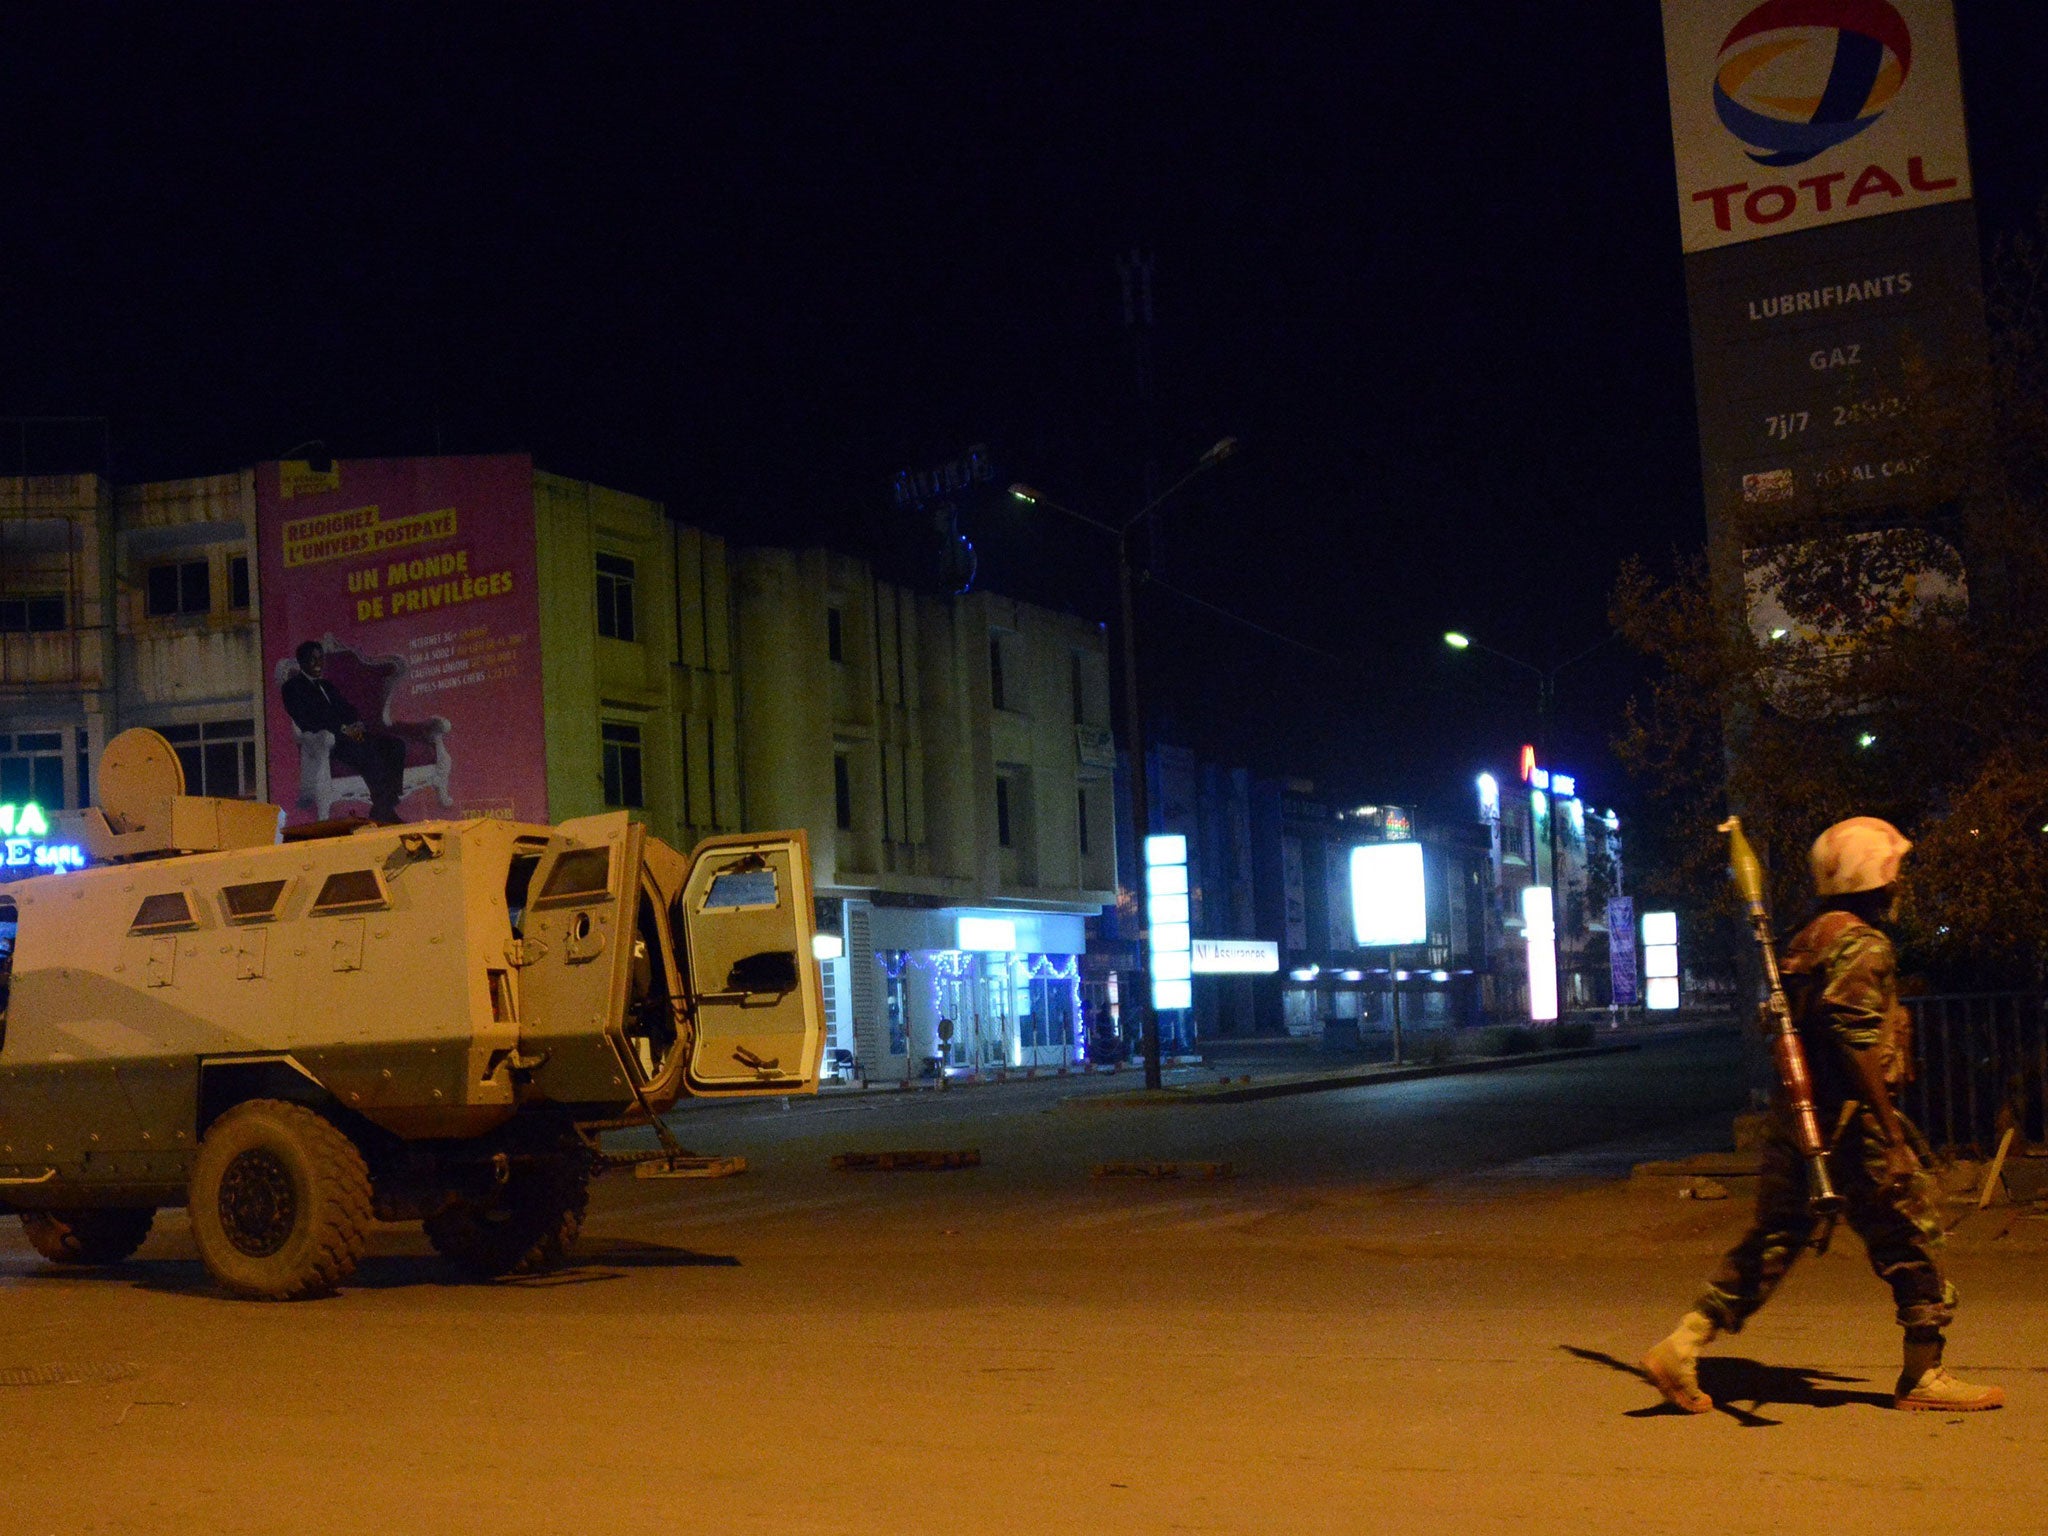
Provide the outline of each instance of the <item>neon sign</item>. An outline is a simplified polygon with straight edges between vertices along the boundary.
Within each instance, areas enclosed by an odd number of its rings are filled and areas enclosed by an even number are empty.
[[[1573,798],[1576,794],[1575,776],[1552,772],[1538,765],[1535,749],[1532,745],[1524,745],[1521,752],[1520,773],[1522,781],[1540,792],[1554,790],[1561,798]]]
[[[33,802],[19,805],[0,804],[0,866],[9,869],[38,869],[48,871],[82,868],[85,862],[84,850],[76,844],[47,842],[50,829],[47,817]]]

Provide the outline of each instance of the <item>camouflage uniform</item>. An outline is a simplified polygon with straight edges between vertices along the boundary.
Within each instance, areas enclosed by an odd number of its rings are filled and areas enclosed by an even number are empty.
[[[1893,945],[1881,931],[1843,912],[1829,911],[1807,925],[1789,944],[1781,968],[1812,1076],[1816,1111],[1824,1134],[1839,1125],[1844,1102],[1861,1095],[1844,1057],[1844,1047],[1862,1050],[1891,1046],[1893,1021],[1904,1016],[1897,999]],[[1865,1243],[1874,1272],[1892,1288],[1899,1321],[1911,1337],[1937,1337],[1953,1316],[1956,1298],[1933,1253],[1941,1241],[1937,1192],[1923,1168],[1903,1189],[1887,1178],[1885,1134],[1874,1110],[1861,1103],[1833,1146],[1829,1168],[1847,1204],[1845,1218]],[[1721,1329],[1734,1333],[1770,1297],[1814,1234],[1819,1221],[1808,1208],[1806,1172],[1781,1095],[1776,1097],[1763,1155],[1755,1216],[1749,1231],[1725,1256],[1695,1307]],[[1919,1144],[1919,1134],[1900,1116],[1910,1139]]]

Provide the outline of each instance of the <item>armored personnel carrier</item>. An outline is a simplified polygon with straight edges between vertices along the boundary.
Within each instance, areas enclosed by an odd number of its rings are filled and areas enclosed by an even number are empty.
[[[546,827],[492,819],[280,830],[276,806],[188,796],[175,752],[153,731],[127,731],[102,756],[99,808],[48,816],[51,855],[28,858],[26,878],[0,884],[0,1210],[17,1212],[34,1247],[59,1264],[116,1264],[140,1247],[159,1208],[186,1206],[201,1259],[222,1287],[245,1298],[294,1299],[333,1290],[356,1269],[371,1221],[421,1220],[434,1248],[465,1272],[486,1277],[557,1263],[577,1238],[593,1173],[625,1160],[603,1152],[603,1131],[647,1124],[679,1154],[659,1117],[683,1097],[813,1092],[823,1043],[807,846],[802,831],[714,837],[684,857],[617,812]]]

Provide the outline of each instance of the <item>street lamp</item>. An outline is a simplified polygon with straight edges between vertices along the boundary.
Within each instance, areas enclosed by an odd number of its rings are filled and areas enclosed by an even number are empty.
[[[1120,613],[1120,644],[1131,769],[1129,779],[1131,807],[1140,859],[1150,827],[1146,777],[1147,767],[1145,737],[1140,702],[1134,591],[1128,537],[1139,524],[1196,478],[1238,452],[1238,439],[1226,436],[1210,447],[1187,473],[1121,523],[1101,519],[1054,501],[1026,483],[1011,484],[1008,494],[1023,503],[1055,511],[1112,537],[1116,546]],[[1138,925],[1137,954],[1140,976],[1139,1003],[1147,1088],[1160,1088],[1162,1080],[1157,1014],[1152,1004],[1148,930],[1143,920]]]
[[[1539,707],[1537,745],[1539,761],[1548,765],[1548,733],[1555,706],[1555,686],[1558,675],[1592,656],[1615,637],[1612,633],[1569,659],[1547,669],[1479,641],[1461,631],[1448,630],[1441,637],[1447,646],[1456,651],[1477,650],[1536,676],[1539,687]],[[1566,974],[1562,961],[1561,938],[1561,911],[1557,910],[1559,890],[1556,828],[1560,809],[1555,793],[1546,794],[1547,847],[1553,906],[1551,937],[1553,971],[1559,987],[1558,1018],[1564,1018],[1563,985]]]

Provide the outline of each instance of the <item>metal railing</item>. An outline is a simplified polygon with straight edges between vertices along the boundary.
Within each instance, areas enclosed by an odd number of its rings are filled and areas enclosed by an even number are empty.
[[[2048,1000],[2033,993],[1982,993],[1907,999],[1913,1018],[1917,1077],[1905,1089],[1902,1103],[1935,1146],[1984,1150],[1995,1147],[2005,1127],[2013,1126],[2020,1141],[2034,1145],[2048,1139]]]

